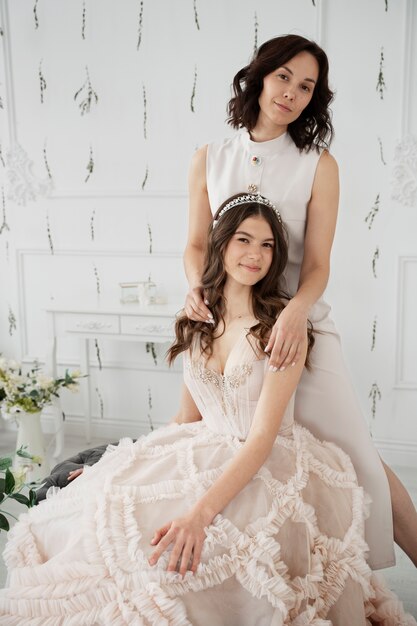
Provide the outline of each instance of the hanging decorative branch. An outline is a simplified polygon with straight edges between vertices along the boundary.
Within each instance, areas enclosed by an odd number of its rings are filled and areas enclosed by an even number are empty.
[[[382,48],[381,46],[379,71],[376,89],[379,93],[381,101],[384,97],[384,91],[386,90],[386,86],[383,71],[384,55],[383,50],[383,46]]]
[[[94,262],[93,264],[93,268],[96,282],[96,291],[99,296],[101,292],[100,281],[98,271],[96,266]]]
[[[46,216],[46,220],[47,234],[49,246],[50,250],[52,255],[54,255],[54,249],[51,231],[50,226],[49,215],[47,211]]]
[[[103,419],[104,419],[104,402],[98,386],[94,387],[98,397],[98,398],[100,410],[100,418]]]
[[[388,10],[388,0],[385,0],[385,12],[389,11]]]
[[[145,189],[145,186],[147,182],[148,176],[148,163],[146,166],[145,176],[144,177],[141,185],[142,191]]]
[[[142,38],[143,18],[143,7],[144,3],[143,0],[140,0],[139,18],[138,27],[138,33],[137,50],[139,50]]]
[[[143,84],[142,83],[143,104],[143,134],[145,141],[147,138],[147,102],[145,85]]]
[[[39,24],[37,12],[37,8],[38,0],[35,0],[35,4],[34,5],[33,10],[35,25],[35,29],[37,29],[39,28]]]
[[[197,9],[196,2],[196,0],[193,0],[194,18],[195,23],[198,30],[200,30],[200,28]]]
[[[386,165],[386,163],[384,159],[383,150],[382,142],[380,137],[378,137],[378,139],[380,150],[380,157],[383,164],[384,165]]]
[[[312,0],[312,3],[314,7],[316,6],[315,1],[316,0]]]
[[[17,324],[16,317],[9,304],[8,323],[9,321],[9,335],[12,336],[14,331],[17,329]]]
[[[377,246],[374,253],[372,261],[372,269],[374,277],[375,278],[377,278],[376,269],[376,262],[379,258],[379,250],[378,246]]]
[[[43,150],[43,154],[44,162],[47,173],[50,180],[52,180],[52,176],[49,165],[48,161],[46,148],[47,144],[47,140],[46,139],[44,145]]]
[[[80,89],[75,93],[74,98],[75,102],[79,96],[83,91],[85,96],[78,105],[80,109],[82,115],[90,112],[92,103],[98,104],[98,97],[97,93],[93,90],[89,74],[88,66],[86,66],[86,79],[84,83]]]
[[[372,334],[371,351],[373,351],[375,347],[376,343],[376,339],[377,321],[377,317],[375,316],[372,326]]]
[[[0,25],[0,36],[3,37],[4,33],[3,29]]]
[[[5,197],[4,193],[4,189],[2,186],[2,211],[3,221],[1,226],[0,227],[0,236],[5,230],[10,231],[10,228],[7,222],[6,216]]]
[[[84,182],[87,183],[94,170],[94,163],[92,146],[90,145],[89,155],[89,159],[88,163],[86,167],[88,174]]]
[[[41,59],[38,72],[40,88],[40,98],[42,105],[44,101],[44,93],[47,88],[47,84],[42,72],[42,65],[43,59]]]
[[[149,222],[147,222],[147,226],[149,242],[149,254],[152,254],[152,249],[153,245],[152,234],[151,226]]]
[[[95,237],[94,225],[95,217],[95,209],[93,209],[90,219],[90,231],[91,241],[94,241]]]
[[[147,354],[151,354],[154,362],[155,366],[157,366],[157,355],[154,342],[147,342],[146,345],[146,352]]]
[[[195,112],[194,103],[196,92],[197,73],[197,69],[195,65],[194,76],[193,85],[190,103],[191,110],[193,113]]]
[[[376,382],[374,382],[371,387],[368,397],[371,398],[372,402],[371,408],[372,418],[374,421],[376,414],[376,406],[377,400],[380,401],[382,396],[379,388]]]
[[[148,413],[147,415],[149,423],[150,429],[152,432],[154,429],[154,427],[151,416],[151,412],[153,407],[152,404],[152,400],[151,389],[149,385],[148,388]]]
[[[254,54],[256,54],[258,46],[258,25],[259,27],[257,16],[257,14],[255,10],[254,17]]]
[[[0,97],[0,109],[4,109],[3,102],[2,97],[1,99],[1,94]]]
[[[98,362],[98,366],[100,371],[102,370],[102,365],[101,354],[99,344],[97,339],[95,339],[94,342],[96,354],[96,357]]]
[[[6,167],[2,151],[1,143],[0,145],[0,160],[2,164],[2,166],[5,168]]]
[[[85,36],[86,18],[86,9],[85,0],[83,0],[82,20],[82,24],[81,33],[82,38],[84,41],[86,37]]]
[[[9,241],[6,241],[5,245],[6,253],[6,260],[8,264],[10,260],[9,253]]]
[[[380,205],[379,207],[380,201],[380,194],[378,193],[374,204],[372,208],[366,217],[364,221],[369,224],[368,225],[368,229],[370,230],[372,228],[373,222],[376,216],[379,211]]]

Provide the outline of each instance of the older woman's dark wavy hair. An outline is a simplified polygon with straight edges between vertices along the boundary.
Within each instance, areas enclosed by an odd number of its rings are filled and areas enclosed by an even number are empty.
[[[289,124],[288,129],[289,134],[299,149],[308,151],[313,148],[328,148],[330,144],[334,134],[329,107],[334,95],[328,84],[328,77],[329,67],[327,55],[316,43],[298,35],[286,35],[271,39],[260,46],[249,65],[242,68],[235,76],[233,80],[233,87],[234,95],[229,102],[227,107],[228,117],[227,121],[234,128],[245,127],[249,132],[255,127],[260,109],[258,100],[263,88],[263,81],[264,77],[283,65],[299,53],[307,52],[313,55],[319,64],[319,74],[317,83],[314,89],[312,99],[296,120]]]
[[[212,345],[220,322],[224,322],[225,302],[223,291],[227,275],[224,263],[224,255],[229,242],[241,223],[249,217],[260,216],[264,218],[271,228],[274,240],[273,256],[270,268],[266,275],[252,287],[252,310],[258,323],[248,331],[256,339],[261,350],[265,348],[273,325],[289,297],[284,288],[283,273],[288,261],[287,232],[273,209],[255,201],[247,201],[228,210],[221,217],[214,228],[210,227],[201,284],[205,299],[213,315],[214,324],[192,321],[184,313],[177,318],[175,329],[176,339],[167,352],[167,359],[170,364],[182,352],[192,347],[194,336],[198,333],[201,338],[200,344],[203,351],[209,358],[213,351]],[[216,219],[224,206],[229,202],[247,194],[236,194],[223,203],[213,218]],[[313,339],[309,331],[310,348],[313,344]]]

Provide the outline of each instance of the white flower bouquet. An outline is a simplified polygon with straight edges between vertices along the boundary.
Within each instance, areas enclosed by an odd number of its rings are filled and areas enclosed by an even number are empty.
[[[70,373],[67,369],[63,378],[55,378],[49,377],[42,373],[39,365],[35,363],[34,367],[24,374],[21,365],[15,361],[0,357],[0,403],[2,415],[6,419],[17,417],[19,413],[39,413],[45,405],[51,403],[53,397],[58,397],[60,388],[66,388],[72,391],[77,391],[79,383],[78,379],[82,376],[78,370]]]

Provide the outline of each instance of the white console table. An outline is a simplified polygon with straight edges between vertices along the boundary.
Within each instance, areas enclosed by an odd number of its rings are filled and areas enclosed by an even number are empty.
[[[94,304],[70,305],[64,305],[54,304],[47,307],[49,344],[46,357],[46,366],[52,376],[57,377],[57,341],[60,336],[68,336],[77,337],[80,341],[80,371],[88,376],[82,380],[85,421],[85,433],[87,443],[91,441],[91,392],[89,380],[89,345],[91,339],[104,338],[122,341],[165,343],[173,341],[175,316],[183,305],[167,304],[163,305],[141,306],[137,304],[104,303],[99,297]],[[64,436],[62,411],[59,399],[54,402],[54,409],[56,429],[56,446],[53,458],[59,457],[62,451],[64,440]]]

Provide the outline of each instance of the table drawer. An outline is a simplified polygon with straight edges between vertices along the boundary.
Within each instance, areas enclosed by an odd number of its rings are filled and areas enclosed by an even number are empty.
[[[171,340],[174,336],[174,322],[171,318],[163,317],[130,316],[121,316],[121,333],[124,334],[136,335],[145,337],[149,339]]]
[[[66,332],[85,333],[110,334],[119,334],[119,317],[115,315],[79,314],[66,314],[64,322]]]

